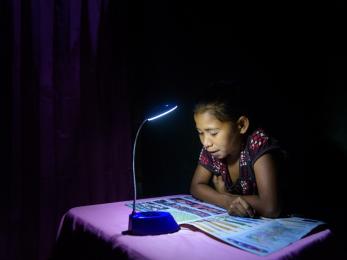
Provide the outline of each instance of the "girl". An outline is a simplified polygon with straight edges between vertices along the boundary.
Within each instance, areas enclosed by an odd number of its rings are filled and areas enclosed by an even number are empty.
[[[273,218],[278,217],[281,211],[281,205],[279,197],[278,178],[278,169],[276,161],[276,155],[279,150],[277,142],[265,133],[263,129],[251,130],[250,117],[243,107],[244,96],[240,95],[240,88],[224,85],[208,89],[206,94],[196,104],[194,110],[194,118],[197,130],[203,147],[201,151],[198,164],[191,182],[191,194],[197,198],[215,204],[224,208],[232,215],[253,217],[257,215]],[[213,187],[209,184],[212,179]]]

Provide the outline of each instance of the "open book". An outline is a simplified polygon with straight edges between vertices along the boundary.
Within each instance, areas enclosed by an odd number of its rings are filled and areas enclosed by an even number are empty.
[[[224,242],[255,254],[264,256],[272,253],[298,240],[307,234],[316,227],[325,223],[321,221],[311,219],[295,217],[271,219],[267,218],[251,218],[230,216],[225,209],[216,206],[196,199],[189,195],[179,195],[161,199],[149,199],[138,201],[136,205],[136,210],[141,211],[166,211],[171,213],[178,224],[187,227],[193,227],[206,233],[211,236]],[[126,203],[127,206],[132,207],[132,203]]]

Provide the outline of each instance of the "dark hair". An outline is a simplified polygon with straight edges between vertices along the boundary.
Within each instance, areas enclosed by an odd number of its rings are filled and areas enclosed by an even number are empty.
[[[196,113],[202,113],[208,111],[214,115],[217,119],[223,122],[229,121],[236,122],[241,116],[245,116],[250,117],[249,112],[245,104],[248,101],[245,97],[245,93],[244,89],[238,81],[223,81],[225,80],[211,83],[206,89],[201,90],[201,94],[195,104],[193,112]]]

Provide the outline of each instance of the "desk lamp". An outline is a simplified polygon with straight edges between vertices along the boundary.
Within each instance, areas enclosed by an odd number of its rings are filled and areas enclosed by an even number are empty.
[[[129,215],[128,232],[133,235],[157,235],[171,233],[175,232],[179,230],[179,226],[178,225],[170,213],[161,211],[156,211],[136,212],[136,196],[137,198],[136,183],[135,164],[136,146],[137,140],[141,129],[146,122],[154,120],[166,115],[175,110],[178,106],[173,106],[165,105],[164,110],[154,115],[147,118],[142,122],[137,131],[133,147],[132,169],[133,171],[133,183],[134,193],[133,208],[132,213]]]

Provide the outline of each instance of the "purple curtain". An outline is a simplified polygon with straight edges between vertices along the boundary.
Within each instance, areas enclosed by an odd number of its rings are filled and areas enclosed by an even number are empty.
[[[7,36],[9,56],[11,96],[11,131],[12,175],[8,178],[9,188],[8,216],[5,220],[5,238],[0,255],[0,259],[47,259],[51,253],[60,219],[69,208],[76,206],[131,199],[131,129],[127,83],[127,7],[125,3],[105,0],[13,0],[6,2],[9,29]]]

